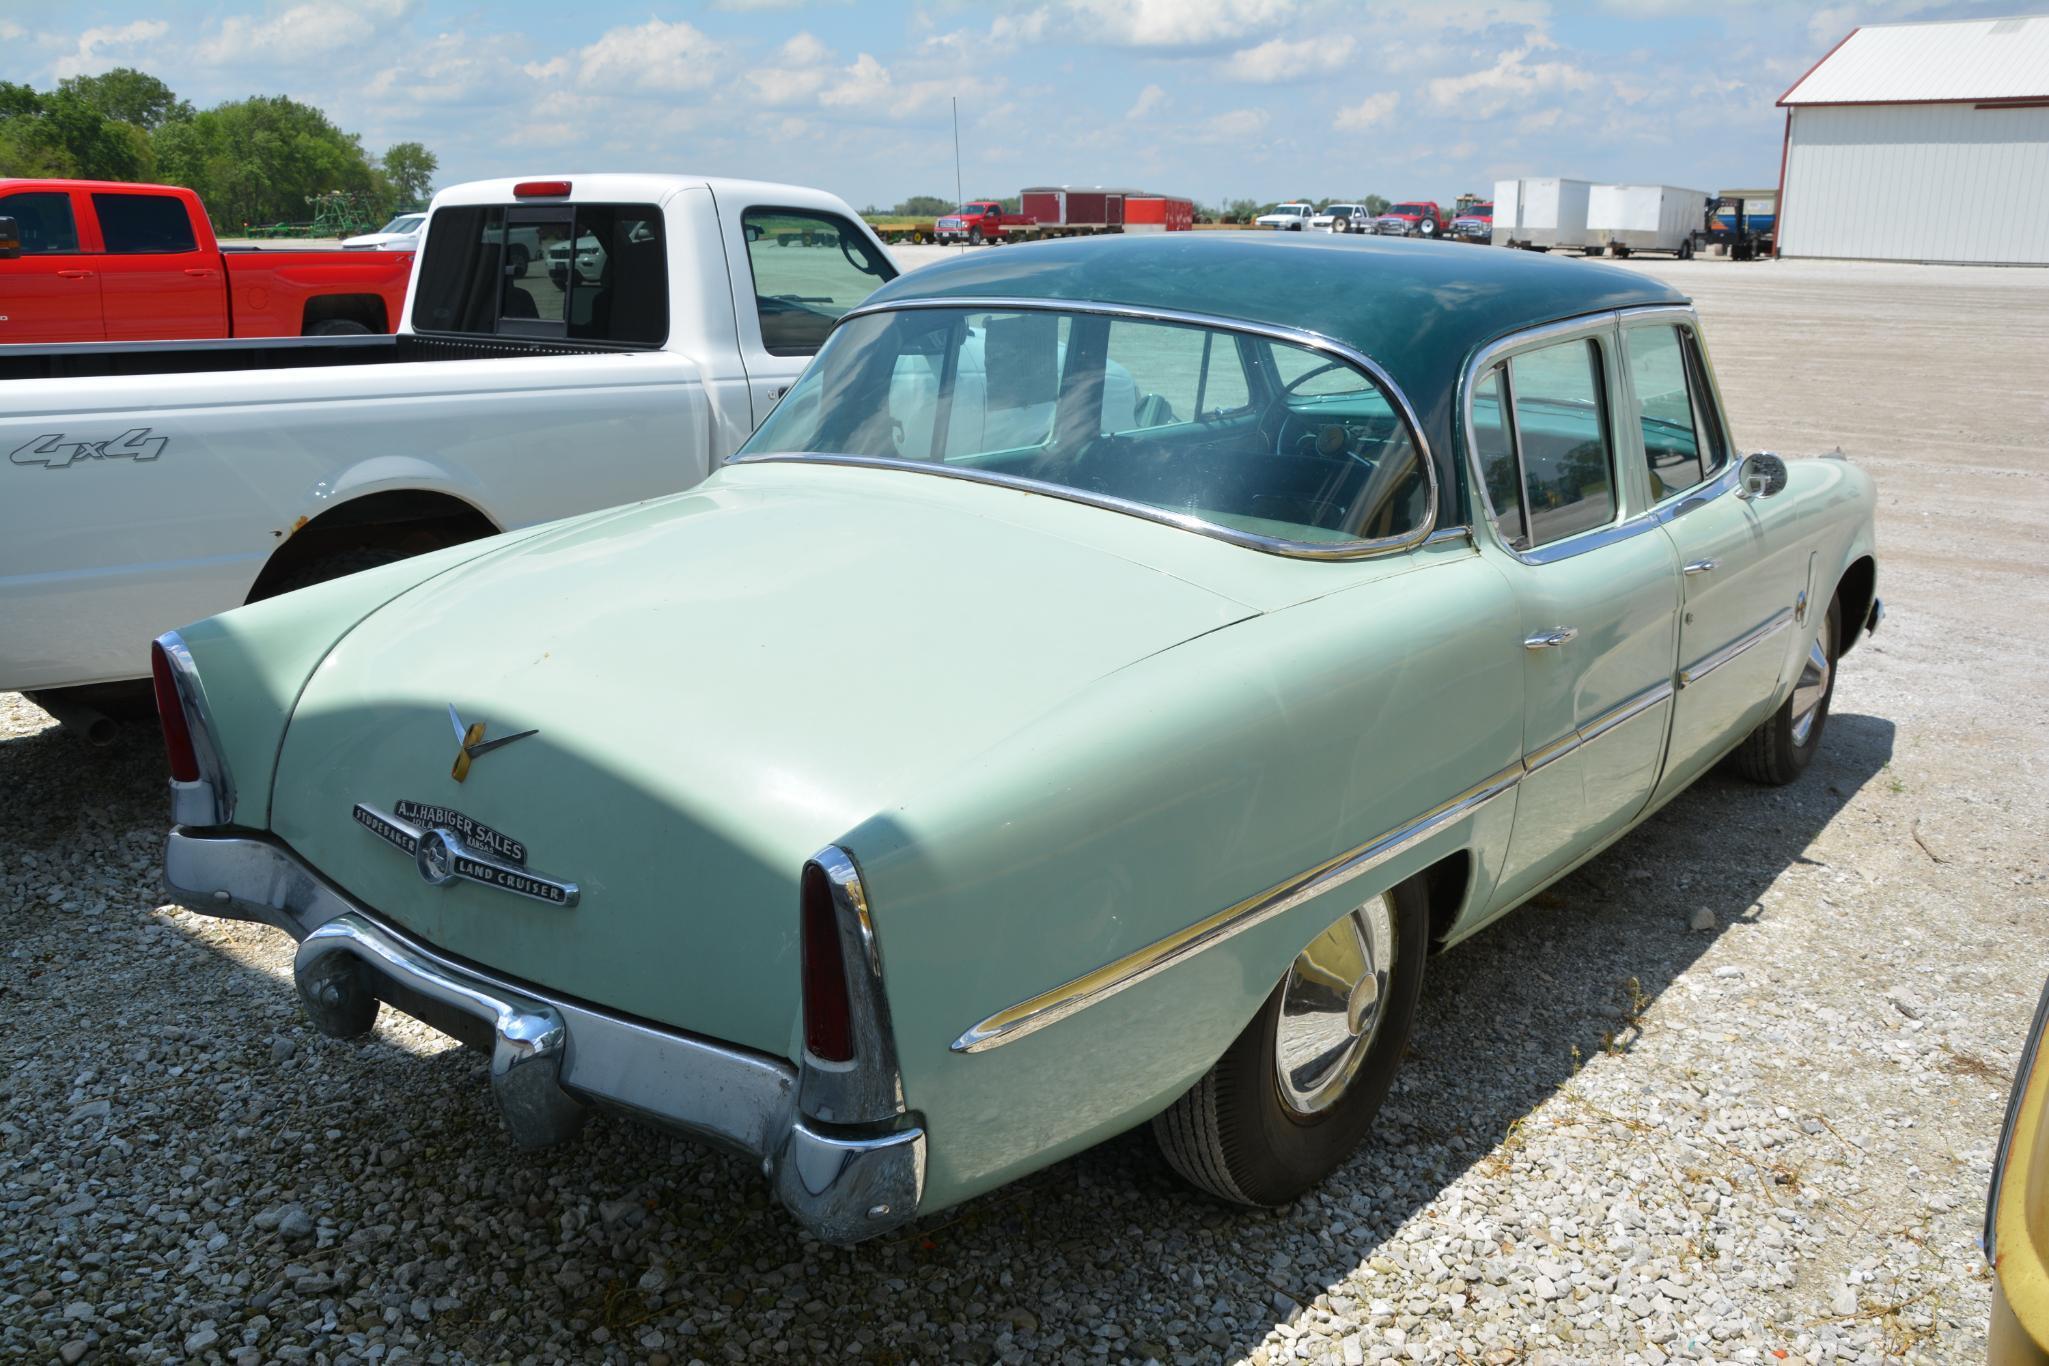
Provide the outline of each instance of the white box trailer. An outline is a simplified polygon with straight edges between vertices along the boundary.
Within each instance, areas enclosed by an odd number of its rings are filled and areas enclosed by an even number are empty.
[[[1587,217],[1590,181],[1551,177],[1502,180],[1496,183],[1492,241],[1496,245],[1541,249],[1583,250],[1587,244]]]
[[[1637,252],[1668,252],[1684,260],[1693,254],[1694,234],[1704,227],[1707,192],[1668,185],[1601,185],[1591,187],[1587,215],[1588,251],[1605,249],[1610,255],[1621,257]]]

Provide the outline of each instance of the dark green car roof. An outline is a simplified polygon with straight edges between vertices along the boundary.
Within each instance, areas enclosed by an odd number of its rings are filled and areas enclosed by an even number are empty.
[[[1013,298],[1105,303],[1203,314],[1312,331],[1339,341],[1379,363],[1411,402],[1438,462],[1441,486],[1448,491],[1464,486],[1452,441],[1452,415],[1460,372],[1476,349],[1509,333],[1560,320],[1619,308],[1688,303],[1687,297],[1650,276],[1585,260],[1447,243],[1322,235],[1192,233],[1086,238],[978,250],[907,273],[873,293],[867,304],[930,298]]]

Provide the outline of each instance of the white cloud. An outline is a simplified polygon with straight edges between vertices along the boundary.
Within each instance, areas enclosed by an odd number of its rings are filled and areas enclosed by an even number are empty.
[[[519,64],[514,55],[523,45],[511,34],[472,34],[458,29],[406,47],[393,65],[379,72],[367,85],[367,93],[380,100],[429,106],[447,106],[517,98],[517,76],[544,78],[561,74],[567,64],[560,59],[545,65]]]
[[[1257,137],[1264,132],[1270,122],[1270,115],[1264,109],[1244,108],[1218,114],[1205,121],[1198,130],[1198,140],[1216,142],[1242,141]]]
[[[581,51],[575,64],[578,83],[586,88],[661,93],[678,93],[709,88],[720,76],[726,48],[684,20],[671,23],[653,17],[644,25],[611,29]]]
[[[1099,42],[1120,46],[1167,48],[1186,47],[1235,40],[1272,27],[1293,13],[1297,0],[1062,0],[1065,9],[1085,36]]]
[[[1383,122],[1390,117],[1399,104],[1401,95],[1394,91],[1384,91],[1369,96],[1357,103],[1340,108],[1331,125],[1338,131],[1363,131]]]
[[[1348,35],[1334,38],[1313,38],[1294,41],[1278,38],[1234,53],[1223,65],[1223,76],[1234,81],[1261,84],[1276,84],[1341,70],[1349,63],[1356,45],[1354,38]]]
[[[1587,90],[1595,84],[1594,76],[1567,61],[1528,61],[1540,44],[1534,42],[1502,54],[1490,68],[1458,76],[1436,77],[1426,85],[1431,101],[1441,109],[1458,111],[1476,117],[1492,117],[1513,104],[1526,106],[1537,97]]]
[[[8,20],[0,19],[0,41],[12,41],[26,37],[26,30]]]
[[[825,44],[807,31],[801,31],[780,46],[766,65],[746,73],[745,79],[752,88],[754,100],[772,106],[785,106],[807,102],[815,98],[831,78],[832,52]]]
[[[118,64],[117,52],[163,37],[169,25],[162,20],[140,20],[119,26],[88,28],[81,33],[72,52],[56,59],[52,67],[59,78],[99,73]],[[12,24],[5,24],[12,33],[0,32],[0,37],[19,36],[23,31]]]
[[[1137,98],[1125,115],[1126,120],[1137,120],[1146,118],[1160,109],[1169,101],[1166,93],[1158,84],[1148,84],[1139,94]]]
[[[261,20],[232,15],[198,44],[196,55],[202,64],[229,66],[264,64],[291,65],[311,62],[339,52],[360,52],[369,47],[388,23],[405,17],[412,0],[309,0]]]

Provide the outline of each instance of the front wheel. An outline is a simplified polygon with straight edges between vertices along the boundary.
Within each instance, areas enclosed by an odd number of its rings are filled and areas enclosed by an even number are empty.
[[[1233,1203],[1271,1207],[1288,1204],[1319,1183],[1354,1153],[1383,1102],[1406,1045],[1420,994],[1428,936],[1428,907],[1420,879],[1412,879],[1339,919],[1301,950],[1253,1020],[1195,1086],[1153,1121],[1154,1136],[1169,1165],[1193,1185]]]
[[[1828,716],[1835,678],[1839,635],[1839,608],[1832,601],[1817,637],[1802,660],[1794,689],[1781,707],[1742,741],[1736,752],[1737,767],[1748,779],[1769,785],[1789,785],[1803,773],[1817,752]]]
[[[983,243],[984,237],[982,231],[978,228],[972,228],[968,235],[968,243],[972,246],[979,246]]]

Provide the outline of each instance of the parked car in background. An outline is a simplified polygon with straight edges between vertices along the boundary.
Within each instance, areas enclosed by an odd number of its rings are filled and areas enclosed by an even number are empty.
[[[2049,1361],[2049,1196],[2049,1050],[2045,1050],[2045,1035],[2049,1035],[2049,987],[2045,987],[2022,1048],[2002,1130],[1995,1149],[1982,1246],[1993,1271],[1992,1309],[1988,1335],[1988,1359],[1992,1366],[2036,1366]]]
[[[787,389],[839,316],[897,273],[884,248],[839,198],[805,187],[664,175],[599,175],[477,182],[444,190],[433,201],[409,312],[397,337],[0,349],[0,691],[28,690],[53,713],[92,725],[97,695],[73,689],[141,677],[150,639],[171,624],[412,554],[691,486],[728,458]],[[583,252],[561,281],[513,269],[527,242],[544,252],[575,241]],[[784,249],[781,239],[806,234],[819,245]]]
[[[317,336],[392,332],[398,321],[413,260],[409,251],[368,255],[337,250],[221,249],[197,193],[183,187],[99,181],[0,179],[0,346],[62,342]]]
[[[1457,240],[1474,243],[1485,244],[1491,242],[1494,205],[1490,202],[1477,202],[1453,220],[1449,234]]]
[[[441,552],[168,633],[155,651],[174,783],[165,875],[173,896],[196,912],[266,921],[295,935],[297,993],[320,1030],[363,1036],[387,1004],[487,1049],[502,1120],[522,1146],[570,1138],[592,1105],[616,1108],[750,1153],[803,1227],[836,1243],[882,1234],[1149,1121],[1171,1166],[1219,1199],[1272,1207],[1312,1189],[1363,1141],[1396,1073],[1435,949],[1470,935],[1621,837],[1727,755],[1761,783],[1795,782],[1823,743],[1837,664],[1877,618],[1872,480],[1847,461],[1737,454],[1686,299],[1643,273],[1525,256],[1215,234],[1059,243],[926,266],[852,310],[737,459],[692,492]]]
[[[939,217],[934,224],[934,234],[940,242],[963,242],[972,245],[1031,236],[1038,223],[1034,216],[1006,211],[1000,200],[969,201],[953,214]]]
[[[1374,221],[1374,231],[1380,235],[1434,237],[1442,235],[1449,226],[1446,215],[1438,204],[1428,201],[1412,201],[1397,204],[1380,214]]]
[[[1331,204],[1311,217],[1307,225],[1309,229],[1337,233],[1362,232],[1369,230],[1371,216],[1364,206],[1353,204]]]
[[[1300,202],[1279,204],[1272,212],[1257,217],[1253,220],[1254,226],[1283,231],[1302,231],[1317,212],[1312,204]]]
[[[425,222],[427,214],[425,209],[397,214],[376,232],[343,239],[340,244],[344,250],[416,251],[419,245],[420,232]]]

